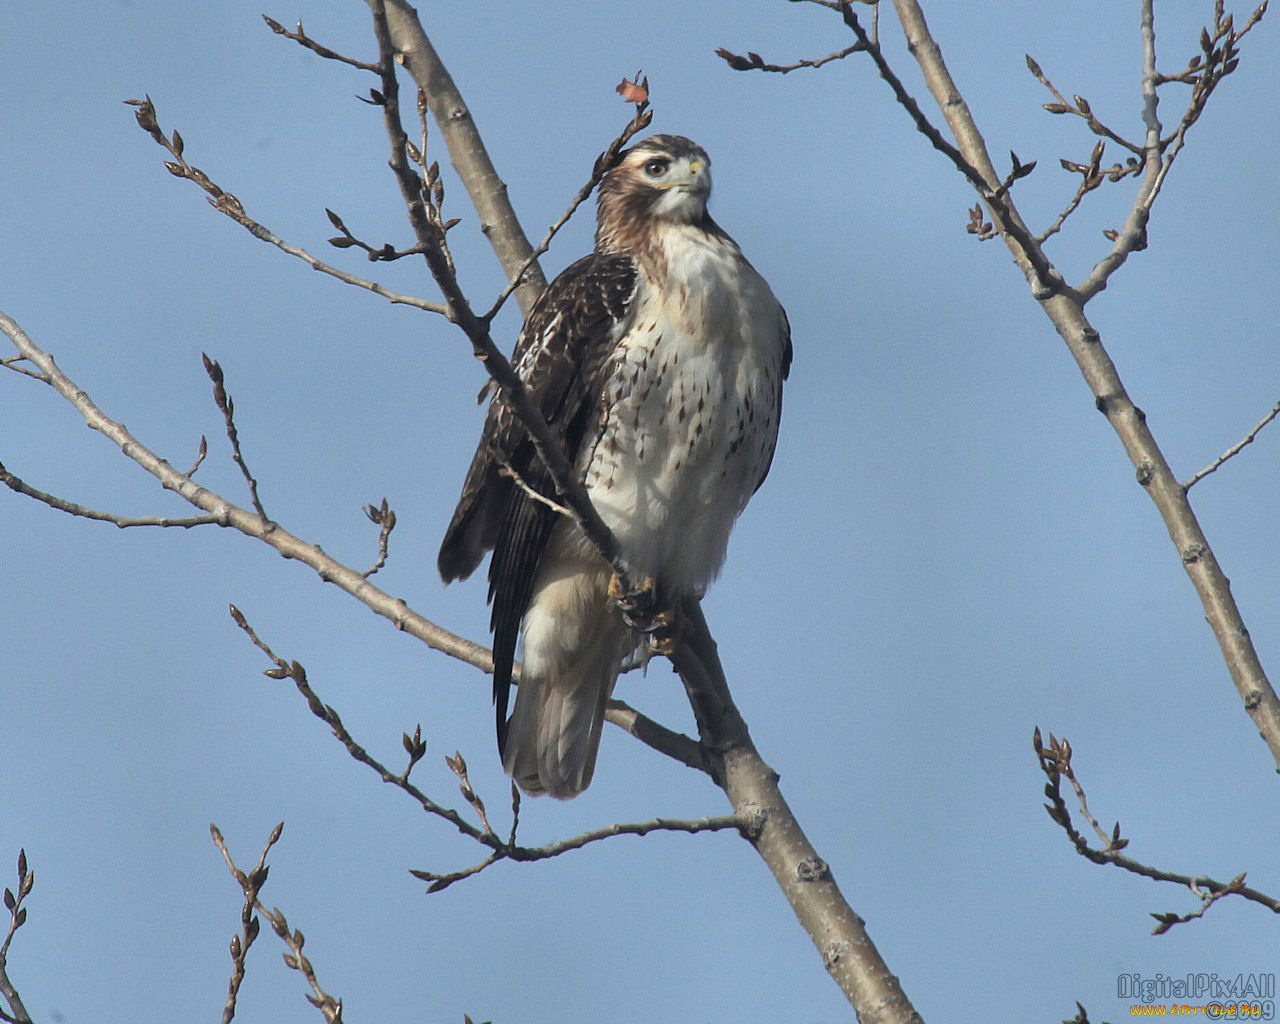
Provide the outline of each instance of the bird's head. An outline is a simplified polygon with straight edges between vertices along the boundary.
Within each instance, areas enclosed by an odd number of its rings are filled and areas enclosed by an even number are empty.
[[[700,223],[707,219],[707,204],[711,190],[710,159],[701,147],[683,136],[660,134],[646,139],[622,153],[617,163],[601,182],[599,193],[599,239],[607,241],[628,225],[633,226],[658,220],[686,223]]]

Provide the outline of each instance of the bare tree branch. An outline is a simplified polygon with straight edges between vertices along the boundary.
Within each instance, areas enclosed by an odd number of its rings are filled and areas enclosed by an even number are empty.
[[[1074,102],[1068,101],[1046,76],[1037,61],[1028,54],[1025,59],[1029,70],[1051,93],[1057,101],[1055,104],[1044,104],[1045,108],[1049,113],[1058,114],[1069,113],[1085,119],[1091,131],[1095,134],[1110,139],[1137,156],[1143,156],[1144,151],[1142,147],[1128,141],[1099,121],[1088,102],[1080,96],[1073,97]]]
[[[913,37],[908,29],[909,48],[923,67],[926,60],[933,75],[926,73],[926,81],[936,100],[946,113],[949,126],[960,144],[959,148],[946,140],[928,119],[890,66],[879,45],[872,40],[861,24],[850,3],[842,5],[842,17],[872,58],[882,78],[888,83],[900,105],[908,112],[918,131],[926,137],[934,148],[946,155],[976,190],[1008,243],[1017,263],[1026,276],[1036,298],[1043,300],[1063,289],[1066,284],[1039,247],[1008,196],[1008,187],[1003,187],[965,103],[942,63],[937,45],[927,33]],[[917,5],[911,4],[922,27],[923,17]],[[900,5],[897,11],[906,29],[908,25]]]
[[[626,731],[641,742],[659,752],[703,773],[708,771],[704,753],[698,742],[683,734],[672,731],[649,718],[619,699],[609,700],[606,712],[606,719]]]
[[[216,405],[223,414],[227,436],[231,445],[233,460],[239,469],[247,484],[252,502],[256,511],[261,518],[268,519],[258,495],[258,482],[249,469],[242,453],[238,432],[234,419],[234,403],[226,391],[224,374],[218,362],[209,358],[207,354],[202,354],[203,365],[214,387],[214,397]]]
[[[834,61],[840,60],[866,48],[863,43],[858,42],[841,50],[833,52],[821,58],[811,59],[802,59],[790,64],[782,65],[767,63],[758,53],[750,52],[744,56],[732,52],[725,48],[719,48],[714,52],[734,70],[742,71],[753,70],[784,74],[803,68],[818,68]]]
[[[158,479],[163,487],[216,517],[217,522],[268,544],[286,558],[296,560],[313,568],[324,581],[333,583],[403,630],[437,650],[486,671],[492,671],[492,657],[487,648],[453,634],[413,611],[402,601],[383,592],[360,573],[335,560],[317,546],[304,541],[256,513],[243,509],[195,482],[148,449],[121,424],[108,418],[84,391],[61,371],[52,357],[33,342],[13,319],[0,311],[0,330],[14,342],[20,352],[49,378],[49,383],[83,416],[87,424],[116,443],[122,452]]]
[[[1236,44],[1264,16],[1267,6],[1265,0],[1254,12],[1244,28],[1236,33],[1230,15],[1224,14],[1222,3],[1216,3],[1214,32],[1203,30],[1201,37],[1203,60],[1191,64],[1199,72],[1193,76],[1193,94],[1177,129],[1167,138],[1161,138],[1162,126],[1157,112],[1159,101],[1158,86],[1167,79],[1156,68],[1154,0],[1142,0],[1141,23],[1143,46],[1143,117],[1146,133],[1143,150],[1144,172],[1142,183],[1123,228],[1116,233],[1112,250],[1095,266],[1090,274],[1076,289],[1082,304],[1106,287],[1108,279],[1124,262],[1130,253],[1145,248],[1147,240],[1146,227],[1153,205],[1185,141],[1187,132],[1200,116],[1208,99],[1222,79],[1235,70],[1238,63]]]
[[[0,360],[0,366],[10,370],[43,382],[47,384],[50,383],[48,379],[45,375],[33,372],[17,364],[26,361],[26,356],[19,355]]]
[[[323,58],[346,64],[356,68],[376,73],[378,69],[377,65],[344,56],[321,44],[307,35],[300,20],[297,24],[296,31],[291,31],[270,17],[262,15],[263,19],[272,31],[296,42]]]
[[[1035,238],[1036,244],[1042,244],[1061,229],[1069,217],[1079,206],[1085,196],[1100,186],[1105,181],[1117,182],[1128,176],[1141,174],[1143,165],[1136,157],[1129,157],[1124,165],[1117,163],[1106,169],[1101,167],[1101,159],[1105,151],[1105,141],[1099,140],[1091,154],[1089,162],[1086,166],[1063,158],[1060,162],[1064,169],[1081,175],[1081,181],[1075,194],[1051,226]]]
[[[529,267],[548,250],[553,239],[596,188],[607,172],[616,164],[622,149],[634,135],[648,127],[652,120],[652,112],[648,110],[647,98],[636,104],[635,116],[622,132],[596,160],[591,177],[580,189],[562,215],[549,229],[537,248],[533,251],[509,284],[500,294],[492,306],[481,318],[485,324],[491,323]]]
[[[1130,841],[1121,837],[1119,822],[1109,834],[1102,829],[1089,809],[1083,788],[1076,777],[1071,763],[1072,749],[1068,741],[1050,735],[1048,745],[1043,743],[1039,728],[1034,731],[1033,744],[1041,768],[1047,778],[1045,793],[1051,803],[1044,805],[1050,816],[1065,832],[1078,853],[1095,864],[1110,864],[1144,877],[1185,886],[1201,900],[1201,906],[1190,914],[1153,913],[1158,923],[1153,934],[1162,934],[1174,925],[1201,917],[1215,901],[1228,895],[1239,895],[1280,915],[1280,900],[1244,885],[1244,873],[1225,883],[1203,876],[1193,876],[1167,871],[1149,866],[1121,853]],[[1076,794],[1081,813],[1090,824],[1102,843],[1102,849],[1095,849],[1075,827],[1061,792],[1061,781],[1064,777],[1071,783]]]
[[[478,828],[457,812],[434,801],[409,780],[409,773],[421,756],[410,750],[410,766],[399,775],[391,771],[352,737],[334,708],[320,700],[310,685],[305,669],[299,662],[282,659],[259,637],[240,610],[233,605],[229,611],[236,624],[275,665],[264,674],[273,679],[290,679],[307,702],[312,714],[324,721],[354,760],[372,769],[383,781],[405,792],[427,813],[445,819],[467,837],[491,846],[501,842],[490,830]]]
[[[413,870],[414,876],[431,883],[428,892],[437,892],[502,860],[529,862],[555,857],[598,841],[621,835],[644,835],[658,830],[691,833],[736,829],[754,840],[763,822],[753,806],[738,810],[732,815],[691,820],[658,818],[645,822],[612,824],[538,847],[521,846],[515,842],[520,800],[519,791],[512,785],[512,829],[505,841],[491,826],[485,805],[471,784],[465,760],[459,752],[444,759],[459,781],[460,791],[480,820],[478,826],[466,820],[461,814],[434,801],[409,780],[410,773],[426,751],[418,728],[412,738],[405,734],[403,741],[410,762],[403,773],[396,775],[351,736],[336,709],[322,701],[312,687],[302,664],[279,657],[257,634],[239,610],[232,605],[231,614],[236,623],[275,666],[264,673],[274,679],[291,679],[314,715],[326,723],[351,757],[375,771],[382,780],[408,794],[425,812],[450,822],[463,834],[491,849],[482,862],[462,870],[448,873]]]
[[[689,820],[658,818],[643,822],[617,823],[590,830],[581,834],[537,847],[525,847],[508,844],[501,845],[482,861],[470,867],[446,874],[442,874],[416,869],[409,871],[413,876],[430,883],[427,892],[433,893],[439,892],[456,882],[472,876],[504,859],[527,862],[553,858],[593,843],[624,835],[642,836],[659,831],[692,834],[728,830],[736,830],[748,837],[759,824],[758,818],[732,814],[721,816]]]

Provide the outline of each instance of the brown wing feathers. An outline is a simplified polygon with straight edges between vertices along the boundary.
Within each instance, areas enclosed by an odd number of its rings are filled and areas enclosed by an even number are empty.
[[[498,472],[505,461],[529,487],[554,498],[554,489],[524,428],[498,395],[492,401],[482,436],[438,557],[438,568],[445,582],[470,576],[487,550],[493,550],[489,573],[494,639],[494,696],[500,749],[505,738],[508,697],[520,623],[529,604],[541,557],[556,521],[556,513]],[[605,374],[636,285],[636,267],[629,257],[592,253],[566,269],[534,305],[516,346],[513,361],[531,395],[573,464],[599,400]]]

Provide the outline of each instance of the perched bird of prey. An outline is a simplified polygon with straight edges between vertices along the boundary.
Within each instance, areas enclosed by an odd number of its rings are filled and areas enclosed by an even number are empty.
[[[767,474],[775,450],[783,386],[792,354],[788,318],[766,282],[706,211],[711,185],[708,154],[685,137],[658,134],[624,151],[599,186],[596,249],[561,273],[532,308],[514,349],[513,364],[639,579],[651,579],[657,608],[703,591],[721,569],[732,525]],[[505,769],[526,793],[571,798],[587,787],[593,774],[606,705],[624,660],[644,643],[610,595],[611,570],[575,524],[529,491],[555,499],[554,488],[522,425],[498,394],[490,405],[481,438],[438,558],[444,582],[469,577],[489,550],[498,739]],[[522,666],[513,715],[506,719],[514,656],[522,630]]]

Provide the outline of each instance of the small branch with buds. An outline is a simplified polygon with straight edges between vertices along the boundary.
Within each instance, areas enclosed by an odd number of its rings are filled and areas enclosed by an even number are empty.
[[[225,376],[219,363],[202,352],[202,359],[205,370],[213,385],[214,400],[218,408],[223,414],[227,436],[231,445],[233,459],[246,481],[254,509],[263,520],[269,520],[258,495],[258,482],[249,469],[242,453],[238,432],[234,419],[234,403],[225,388]]]
[[[27,921],[27,909],[21,905],[34,887],[34,874],[28,867],[25,850],[20,850],[17,862],[18,885],[16,893],[6,887],[3,896],[5,909],[10,913],[10,921],[4,941],[0,945],[0,993],[8,1007],[8,1011],[0,1010],[0,1019],[10,1024],[32,1024],[32,1020],[26,1010],[18,991],[7,975],[7,956],[12,941],[18,929]]]
[[[1105,141],[1099,140],[1091,154],[1089,164],[1083,165],[1063,158],[1059,161],[1063,169],[1081,175],[1081,181],[1075,194],[1050,227],[1035,238],[1038,243],[1042,243],[1061,229],[1067,219],[1079,206],[1085,195],[1099,187],[1104,181],[1117,182],[1130,175],[1135,176],[1142,174],[1143,163],[1135,157],[1129,157],[1123,165],[1117,163],[1106,169],[1101,167],[1101,159],[1105,151]],[[1115,231],[1103,232],[1110,239],[1114,241]]]
[[[379,506],[367,505],[364,510],[369,520],[380,527],[378,546],[378,558],[374,565],[361,575],[367,580],[385,566],[388,556],[389,537],[396,524],[396,516],[394,511],[389,508],[387,501],[384,497]]]
[[[818,68],[835,61],[843,59],[866,48],[861,41],[817,59],[802,59],[790,64],[783,65],[766,62],[758,53],[749,51],[745,56],[737,54],[725,48],[717,48],[715,52],[732,69],[738,71],[749,71],[754,70],[784,74],[804,68]]]
[[[239,199],[219,186],[203,171],[187,162],[184,156],[185,143],[176,129],[169,138],[160,130],[154,105],[148,95],[142,100],[125,101],[136,108],[135,115],[139,125],[174,158],[164,164],[173,176],[192,181],[206,192],[211,206],[238,223],[256,237],[305,262],[313,268],[347,284],[370,291],[395,304],[409,305],[426,311],[448,316],[447,306],[395,292],[378,283],[343,271],[318,259],[306,250],[285,241],[248,215]]]
[[[1072,768],[1072,748],[1068,741],[1050,735],[1048,744],[1043,743],[1039,728],[1034,731],[1033,744],[1041,768],[1047,779],[1045,794],[1050,802],[1044,806],[1049,815],[1065,832],[1078,853],[1095,864],[1110,864],[1144,877],[1185,886],[1201,901],[1200,908],[1188,914],[1152,913],[1157,922],[1152,934],[1162,934],[1175,925],[1201,917],[1218,900],[1229,895],[1238,895],[1280,914],[1280,900],[1246,886],[1244,872],[1225,883],[1203,876],[1193,876],[1171,872],[1149,866],[1121,853],[1130,841],[1121,836],[1120,825],[1117,821],[1109,834],[1102,828],[1088,807],[1085,793]],[[1061,792],[1061,782],[1064,777],[1070,782],[1076,795],[1080,813],[1089,823],[1101,843],[1100,848],[1094,848],[1076,828]]]
[[[489,310],[479,318],[484,324],[489,325],[510,296],[522,283],[526,273],[549,248],[556,235],[592,193],[606,174],[616,165],[622,150],[631,139],[651,123],[653,114],[649,107],[648,80],[637,73],[635,82],[624,80],[618,87],[618,91],[635,104],[635,112],[631,121],[597,158],[590,178],[579,190],[559,219],[551,225],[542,240],[511,279]]]
[[[322,58],[346,64],[359,69],[377,73],[378,65],[347,57],[317,42],[306,34],[301,21],[297,23],[296,31],[290,31],[281,24],[268,16],[262,15],[264,21],[273,32],[286,38],[293,40]]]
[[[1068,101],[1046,76],[1041,67],[1030,55],[1026,55],[1025,60],[1030,73],[1055,97],[1056,102],[1043,105],[1044,109],[1052,114],[1072,114],[1085,120],[1091,132],[1115,142],[1140,158],[1144,153],[1143,147],[1127,140],[1102,123],[1096,116],[1087,100],[1077,95],[1072,97],[1072,101]]]

